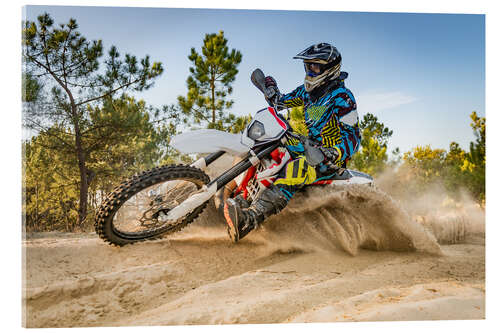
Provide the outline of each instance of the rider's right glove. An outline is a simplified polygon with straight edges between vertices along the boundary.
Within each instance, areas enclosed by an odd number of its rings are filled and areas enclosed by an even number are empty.
[[[326,173],[330,169],[337,169],[339,168],[335,165],[340,158],[340,153],[338,149],[334,147],[329,148],[321,146],[320,149],[325,159],[324,159],[323,163],[321,163],[319,171],[322,173]]]
[[[323,146],[319,148],[325,157],[325,160],[335,163],[336,162],[340,159],[340,154],[338,149],[334,147],[332,147],[328,148]]]

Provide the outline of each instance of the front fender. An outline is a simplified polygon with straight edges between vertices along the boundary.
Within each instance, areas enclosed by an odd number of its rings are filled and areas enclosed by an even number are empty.
[[[175,135],[171,140],[170,145],[181,152],[186,154],[197,153],[211,153],[217,151],[222,150],[234,156],[244,156],[250,149],[242,144],[241,143],[241,134],[234,134],[213,129],[200,129]]]

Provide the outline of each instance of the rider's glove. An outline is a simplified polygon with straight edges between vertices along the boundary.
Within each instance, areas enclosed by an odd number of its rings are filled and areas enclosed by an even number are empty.
[[[278,104],[279,99],[281,95],[277,86],[276,80],[272,77],[271,76],[267,76],[266,78],[265,76],[265,86],[267,91],[265,94],[265,98],[271,106]]]
[[[333,147],[328,148],[326,147],[320,147],[320,149],[325,157],[325,160],[329,161],[334,163],[337,162],[340,157],[340,154],[338,149]]]
[[[267,76],[266,78],[265,76],[265,87],[267,88],[272,87],[276,87],[277,89],[277,83],[275,79],[271,76]]]

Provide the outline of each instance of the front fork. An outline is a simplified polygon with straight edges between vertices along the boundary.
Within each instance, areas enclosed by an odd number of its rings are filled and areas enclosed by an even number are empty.
[[[208,166],[209,165],[222,156],[225,152],[221,150],[210,154],[206,156],[199,159],[190,165],[190,166],[198,168],[202,170],[205,170]]]

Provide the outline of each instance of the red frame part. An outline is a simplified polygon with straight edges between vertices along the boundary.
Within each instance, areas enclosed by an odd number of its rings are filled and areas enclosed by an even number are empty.
[[[236,196],[242,192],[243,192],[243,197],[247,200],[248,192],[247,186],[249,181],[254,177],[256,173],[256,169],[254,165],[247,170],[243,179],[243,180],[234,193],[234,196]]]

